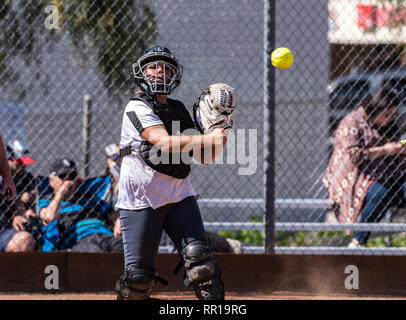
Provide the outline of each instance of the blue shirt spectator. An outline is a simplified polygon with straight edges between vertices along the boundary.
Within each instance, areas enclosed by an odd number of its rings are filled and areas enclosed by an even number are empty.
[[[75,162],[67,158],[57,159],[51,168],[51,172],[49,176],[49,183],[53,191],[53,193],[40,199],[38,207],[39,215],[44,225],[43,230],[43,242],[42,251],[64,250],[94,252],[122,252],[122,242],[121,233],[118,216],[109,203],[99,199],[95,194],[89,191],[78,188],[82,180],[78,178]]]

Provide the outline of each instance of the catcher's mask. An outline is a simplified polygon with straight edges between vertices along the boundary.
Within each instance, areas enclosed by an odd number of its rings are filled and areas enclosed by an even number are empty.
[[[154,47],[147,49],[133,66],[134,79],[136,84],[144,91],[148,94],[151,95],[159,94],[168,95],[173,92],[176,87],[180,85],[183,71],[183,67],[178,63],[175,57],[168,48],[160,46],[154,46]],[[147,76],[145,71],[148,69],[155,69],[155,74]]]

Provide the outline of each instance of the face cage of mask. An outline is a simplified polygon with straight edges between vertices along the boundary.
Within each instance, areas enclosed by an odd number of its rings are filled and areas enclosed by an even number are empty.
[[[152,93],[157,94],[169,94],[174,88],[174,84],[177,80],[179,84],[182,76],[182,66],[177,67],[170,63],[161,60],[157,60],[149,63],[141,67],[140,65],[142,62],[140,61],[133,65],[134,77],[138,79],[142,79],[146,82],[150,89]],[[163,68],[162,75],[164,79],[160,80],[158,78],[158,74],[148,76],[145,74],[146,70],[152,66],[157,70],[160,64]],[[172,75],[171,77],[167,76],[167,70],[171,71]],[[152,77],[152,81],[150,80]]]

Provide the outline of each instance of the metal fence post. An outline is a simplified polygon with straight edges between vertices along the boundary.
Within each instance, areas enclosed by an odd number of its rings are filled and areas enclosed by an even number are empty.
[[[264,252],[274,254],[275,250],[274,232],[275,230],[275,172],[274,168],[275,156],[275,75],[274,69],[271,64],[270,56],[269,56],[275,45],[275,0],[265,0],[264,3],[264,88],[264,175],[264,217],[265,231]]]
[[[83,98],[83,110],[82,143],[83,165],[83,177],[86,178],[89,176],[90,162],[90,145],[91,125],[90,127],[91,119],[91,106],[92,98],[90,94],[85,94]]]

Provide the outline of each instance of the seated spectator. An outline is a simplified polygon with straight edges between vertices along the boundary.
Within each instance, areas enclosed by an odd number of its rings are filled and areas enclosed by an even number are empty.
[[[38,183],[38,179],[25,169],[29,166],[36,161],[31,157],[28,149],[25,144],[21,141],[17,140],[12,140],[6,147],[6,152],[8,160],[8,164],[10,168],[17,192],[17,197],[26,210],[35,208],[36,192],[37,187]]]
[[[398,205],[406,199],[406,174],[406,148],[399,142],[400,136],[395,120],[398,106],[400,102],[397,92],[389,88],[385,88],[366,97],[358,108],[343,118],[336,131],[334,141],[334,150],[322,181],[329,191],[329,200],[339,223],[370,222],[379,222],[389,207]],[[366,244],[371,232],[357,231],[353,236],[348,248],[356,248]]]
[[[18,140],[14,140],[6,145],[6,152],[8,160],[8,164],[12,174],[13,180],[16,186],[17,196],[15,200],[15,207],[16,211],[13,217],[13,225],[17,226],[18,230],[24,230],[23,224],[27,222],[27,218],[35,215],[36,195],[37,197],[38,178],[34,177],[31,173],[26,170],[26,167],[36,162],[32,157],[29,156],[29,150],[23,142]]]
[[[51,168],[51,172],[49,176],[49,183],[54,192],[48,197],[40,198],[38,209],[42,224],[46,225],[45,231],[56,230],[55,237],[44,237],[47,242],[47,250],[66,250],[86,252],[123,252],[121,232],[118,216],[109,203],[101,201],[95,200],[94,194],[86,193],[81,192],[78,188],[79,181],[75,162],[67,158],[63,158],[56,161]]]
[[[119,144],[110,144],[105,147],[106,161],[105,175],[109,175],[113,178],[111,203],[114,205],[117,200],[119,182],[120,174],[120,169],[122,158],[120,155],[120,148]]]
[[[17,204],[17,201],[22,194],[17,195],[15,184],[13,181],[12,175],[4,148],[3,141],[0,136],[0,172],[2,179],[2,193],[3,197],[0,197],[0,252],[10,252],[29,251],[33,251],[34,249],[35,242],[31,234],[25,231],[21,224],[24,220],[20,220],[14,215],[21,213]],[[8,188],[10,190],[10,194],[5,197],[4,196]]]

